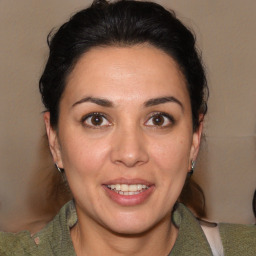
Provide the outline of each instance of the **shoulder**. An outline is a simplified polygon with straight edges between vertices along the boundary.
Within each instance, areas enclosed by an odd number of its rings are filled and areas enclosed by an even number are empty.
[[[77,219],[74,203],[71,201],[63,206],[59,213],[55,217],[55,218],[51,221],[41,230],[32,236],[28,231],[24,231],[14,234],[15,233],[0,232],[0,256],[20,256],[27,255],[25,256],[34,255],[75,255],[70,235],[70,228],[76,223]]]
[[[238,255],[255,256],[256,254],[256,226],[254,225],[231,224],[224,223],[220,223],[219,226],[220,233],[224,249],[225,255],[229,256],[230,255],[235,256],[233,255]]]
[[[27,244],[28,249],[30,250],[30,246],[29,241],[30,243],[29,237],[30,239],[30,234],[28,231],[24,231],[16,234],[12,233],[4,232],[0,232],[0,255],[7,256],[25,255],[25,249],[23,245],[24,243]]]
[[[178,204],[174,209],[172,217],[173,224],[178,228],[178,236],[176,240],[175,244],[170,255],[188,255],[207,256],[212,254],[210,246],[198,221],[194,216],[190,210],[182,204]]]
[[[252,225],[230,224],[221,223],[217,225],[213,223],[199,221],[195,219],[191,212],[183,205],[179,204],[178,208],[174,213],[175,220],[174,222],[179,229],[178,241],[182,237],[181,249],[182,248],[186,247],[186,244],[189,244],[190,250],[194,250],[197,252],[189,255],[213,255],[211,254],[206,252],[206,247],[205,241],[208,241],[207,245],[212,248],[212,253],[217,252],[215,255],[223,255],[222,250],[224,250],[224,256],[256,256],[256,225]],[[186,235],[182,235],[183,232]],[[184,255],[180,253],[179,255]]]

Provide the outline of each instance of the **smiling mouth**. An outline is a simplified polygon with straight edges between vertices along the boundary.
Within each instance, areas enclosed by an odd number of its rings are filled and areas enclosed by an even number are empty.
[[[141,193],[149,188],[150,187],[143,184],[109,184],[111,185],[107,185],[106,187],[116,193],[122,195],[136,195]]]

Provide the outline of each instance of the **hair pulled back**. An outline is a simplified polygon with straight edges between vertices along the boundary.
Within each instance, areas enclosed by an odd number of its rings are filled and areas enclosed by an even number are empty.
[[[208,89],[204,70],[199,53],[196,48],[194,35],[176,17],[173,11],[168,11],[156,3],[126,0],[120,0],[113,3],[109,3],[104,0],[96,0],[90,7],[77,13],[67,22],[61,26],[57,32],[53,35],[48,36],[48,43],[50,50],[48,61],[39,82],[39,86],[45,108],[50,112],[50,121],[53,128],[57,128],[59,112],[59,104],[66,85],[66,80],[79,58],[93,47],[102,46],[130,46],[144,43],[148,43],[163,51],[172,57],[177,63],[183,73],[187,83],[187,88],[190,96],[192,111],[193,128],[196,130],[200,123],[200,114],[205,114],[207,110],[207,106],[206,102],[208,95]]]

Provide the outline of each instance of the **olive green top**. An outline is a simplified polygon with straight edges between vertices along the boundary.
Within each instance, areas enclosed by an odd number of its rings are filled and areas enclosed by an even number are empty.
[[[21,256],[25,255],[42,256],[71,256],[75,254],[70,234],[70,229],[77,221],[77,215],[73,201],[71,201],[63,206],[58,215],[39,232],[32,236],[27,230],[16,234],[10,233],[0,232],[0,256]],[[184,205],[179,204],[173,215],[173,222],[179,229],[178,237],[172,250],[168,256],[208,256],[212,255],[210,247],[200,225],[189,210]],[[220,224],[220,232],[224,248],[225,256],[256,256],[256,226],[252,225],[242,225]]]

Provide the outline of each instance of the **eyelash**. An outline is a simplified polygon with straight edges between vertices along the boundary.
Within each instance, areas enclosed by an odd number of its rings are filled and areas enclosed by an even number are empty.
[[[175,120],[173,116],[169,114],[162,112],[156,112],[151,114],[149,119],[145,122],[145,124],[151,120],[152,120],[152,118],[159,116],[163,117],[167,119],[169,123],[166,125],[148,125],[149,127],[160,128],[168,128],[174,125],[175,124]],[[164,122],[166,121],[165,119]]]
[[[95,113],[90,113],[82,117],[81,122],[84,126],[90,128],[94,129],[98,129],[106,127],[111,126],[111,122],[110,122],[105,114],[97,112],[93,112]],[[101,125],[100,123],[100,125],[86,124],[86,122],[89,118],[96,117],[97,117],[97,116],[106,120],[110,124],[105,125]]]
[[[105,114],[97,112],[93,112],[95,113],[90,113],[86,115],[81,118],[81,123],[86,127],[94,129],[98,129],[107,127],[112,125],[112,123],[110,122]],[[174,125],[175,123],[175,119],[170,115],[166,113],[162,112],[155,112],[154,114],[153,112],[144,124],[149,127],[160,128],[169,128],[169,127]],[[165,120],[162,121],[166,122],[166,118],[167,119],[169,123],[164,125],[160,124],[160,125],[155,124],[149,125],[146,124],[155,117],[158,117],[156,116],[163,117],[164,117]],[[108,123],[109,124],[102,125],[101,123],[98,125],[92,124],[92,120],[90,120],[91,124],[87,124],[86,121],[93,117],[98,117],[103,119],[103,123],[107,121]]]

